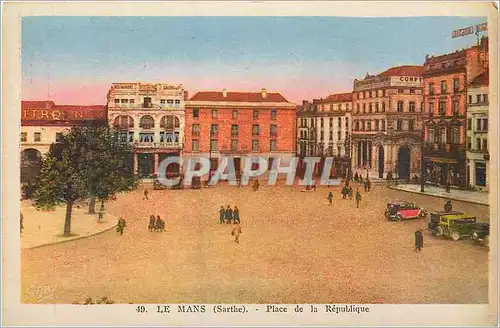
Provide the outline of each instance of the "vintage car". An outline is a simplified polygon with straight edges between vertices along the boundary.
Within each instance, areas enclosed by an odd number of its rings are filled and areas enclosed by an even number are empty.
[[[472,235],[471,237],[473,241],[478,243],[482,243],[486,246],[489,246],[489,240],[490,224],[488,223],[484,223],[480,222],[482,223],[476,223],[476,224],[473,230]]]
[[[451,239],[455,241],[469,237],[471,237],[473,233],[476,226],[476,217],[471,215],[463,214],[448,214],[440,217],[439,223],[434,232],[436,236],[443,236]]]
[[[407,202],[391,202],[387,204],[387,208],[385,212],[386,218],[390,221],[398,221],[406,219],[410,219],[425,218],[427,214],[426,210],[415,204]]]
[[[429,216],[429,218],[428,229],[432,232],[434,232],[438,226],[440,221],[440,218],[445,215],[455,214],[456,215],[464,214],[463,212],[455,211],[439,211],[435,212],[431,212]]]

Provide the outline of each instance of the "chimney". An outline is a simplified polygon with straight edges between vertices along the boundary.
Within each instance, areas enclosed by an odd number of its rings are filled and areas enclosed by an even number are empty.
[[[226,98],[227,96],[227,89],[223,88],[225,89],[222,89],[222,94],[223,98]]]
[[[186,91],[188,90],[184,91],[184,101],[187,101],[188,99],[188,91]]]
[[[262,88],[261,91],[262,98],[264,98],[264,100],[267,96],[267,90],[264,88]]]

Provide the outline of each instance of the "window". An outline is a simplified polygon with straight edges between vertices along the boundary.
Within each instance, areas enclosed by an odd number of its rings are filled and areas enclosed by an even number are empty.
[[[198,152],[199,150],[199,140],[197,140],[193,139],[192,142],[192,151],[194,152]]]
[[[452,107],[453,115],[458,115],[459,111],[458,106],[458,104],[459,106],[458,101],[453,101],[452,103]]]
[[[320,139],[323,140],[324,140],[324,131],[320,131]]]
[[[484,131],[488,131],[488,118],[483,118],[483,122],[482,129]]]
[[[366,111],[366,105],[367,104],[363,103],[363,111],[361,112],[365,113]]]
[[[375,111],[378,112],[379,110],[379,103],[377,103],[379,102],[375,103]]]
[[[356,120],[355,123],[355,130],[358,131],[359,131],[359,121]]]
[[[238,110],[233,110],[232,113],[232,119],[237,119],[238,114]]]
[[[382,112],[385,112],[386,108],[386,103],[384,102],[382,102]]]
[[[218,117],[218,112],[215,108],[213,111],[212,109],[212,118],[215,119]]]
[[[371,102],[369,105],[369,113],[372,113],[373,109],[373,105]]]
[[[361,127],[362,131],[365,131],[365,120],[362,120],[361,123]]]
[[[472,119],[470,118],[468,119],[467,120],[467,130],[470,130],[468,131],[472,130]]]
[[[231,150],[237,150],[238,148],[238,140],[236,139],[232,139],[231,142]]]
[[[330,130],[329,133],[329,139],[330,141],[333,140],[333,130]]]
[[[216,139],[212,139],[210,142],[210,150],[213,151],[218,151],[218,140]]]
[[[129,102],[130,104],[134,104],[135,103],[135,99],[130,99]]]
[[[178,105],[180,104],[180,100],[179,99],[175,99],[175,104]]]
[[[259,125],[253,125],[252,128],[252,135],[254,136],[258,136],[259,134]]]
[[[481,140],[480,138],[476,138],[476,150],[481,150]]]
[[[120,102],[120,99],[114,99],[114,103],[117,104],[121,103]]]
[[[39,132],[35,132],[34,135],[34,141],[36,142],[40,142],[41,140],[41,133]]]
[[[348,132],[349,129],[349,119],[347,116],[345,119],[345,127]]]
[[[276,109],[272,109],[271,112],[271,120],[276,120],[277,114]]]
[[[447,143],[447,137],[446,128],[441,128],[441,138],[440,142],[443,143]]]
[[[384,89],[383,88],[382,93],[383,97],[387,96],[386,95],[386,90]]]
[[[482,124],[482,120],[478,118],[477,120],[476,118],[476,131],[482,131],[481,124],[482,126],[481,122]]]
[[[445,94],[447,91],[446,81],[441,81],[440,88],[441,90],[441,94]]]
[[[377,118],[374,123],[375,127],[375,131],[378,131],[379,129],[379,121]]]
[[[403,94],[404,92],[404,90],[402,89],[398,89],[398,94]]]
[[[386,123],[385,120],[382,120],[382,129],[380,130],[385,131],[386,127]]]
[[[337,140],[340,141],[341,139],[341,133],[339,130],[337,133]]]
[[[56,140],[54,141],[58,142],[61,142],[62,138],[62,133],[58,132],[60,133],[56,133]]]
[[[459,92],[459,80],[458,78],[454,78],[453,81],[453,91],[455,92]]]
[[[198,108],[194,108],[193,111],[193,119],[197,119],[199,116],[199,110]]]
[[[151,108],[152,106],[152,104],[151,97],[144,97],[143,100],[143,107],[146,108]]]
[[[252,151],[256,152],[259,151],[259,140],[252,140]]]
[[[477,94],[476,96],[477,100],[477,103],[481,103],[481,94]]]
[[[360,105],[358,102],[356,105],[356,112],[359,113],[360,109]]]
[[[161,99],[160,102],[160,104],[165,104],[166,102],[166,100],[165,99]]]
[[[415,92],[415,90],[414,89],[410,89],[410,94],[414,94]]]
[[[397,112],[403,112],[403,108],[404,102],[402,101],[398,101],[397,104]]]
[[[371,131],[371,121],[369,121],[371,120],[367,121],[367,130],[370,131]]]
[[[338,127],[340,130],[341,126],[341,117],[338,117]]]
[[[410,103],[409,101],[409,112],[415,112],[415,102],[411,101]]]
[[[26,132],[22,132],[21,135],[21,142],[26,142],[27,140],[27,134]],[[56,135],[56,141],[57,139],[57,133]]]
[[[272,137],[276,137],[277,135],[277,125],[271,125],[270,128],[270,136]]]
[[[432,82],[430,82],[428,86],[428,91],[429,95],[434,95],[434,83]]]
[[[121,103],[128,103],[128,99],[121,99]]]
[[[259,118],[259,111],[257,110],[253,110],[253,119],[256,120]]]
[[[414,120],[409,120],[408,123],[408,130],[410,131],[414,131]]]
[[[329,104],[331,105],[328,107],[330,107],[330,111],[334,110],[333,109],[333,104]]]
[[[371,97],[375,98],[376,96],[376,91],[372,91],[371,93]]]
[[[423,114],[424,110],[424,102],[421,102],[421,108],[420,110]]]
[[[482,139],[482,149],[483,151],[487,151],[488,150],[487,143],[487,139]]]
[[[487,104],[488,102],[488,94],[483,94],[483,102]]]
[[[333,127],[333,118],[330,118],[329,121],[329,126],[330,128]]]
[[[472,144],[471,137],[468,137],[467,140],[467,148],[469,151],[472,147]]]
[[[218,124],[211,124],[211,126],[210,130],[211,136],[217,136],[218,134]]]
[[[402,122],[403,121],[399,120],[395,123],[397,123],[396,128],[397,131],[401,131],[402,129]]]
[[[198,124],[192,124],[192,136],[199,136],[200,134],[200,125]]]
[[[231,136],[236,137],[238,136],[238,125],[232,125],[231,128]]]
[[[434,104],[433,102],[429,102],[429,114],[433,115],[432,114],[434,113]]]
[[[455,144],[459,144],[460,142],[460,136],[458,128],[457,129],[456,127],[451,130],[451,143]]]
[[[429,129],[429,137],[428,141],[432,143],[436,142],[435,141],[434,129]]]
[[[469,95],[468,98],[468,103],[471,104],[472,104],[472,95]]]
[[[320,118],[320,127],[323,128],[324,126],[324,119],[322,118]]]
[[[439,113],[439,115],[445,115],[446,111],[446,102],[444,101],[440,101],[439,104],[439,109],[438,107]]]

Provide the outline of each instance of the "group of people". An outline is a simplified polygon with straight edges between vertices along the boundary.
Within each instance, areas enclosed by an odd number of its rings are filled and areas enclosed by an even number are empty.
[[[341,191],[342,197],[342,199],[347,199],[347,195],[351,201],[353,197],[353,190],[351,186],[347,183],[346,183],[342,189]],[[359,204],[361,200],[361,195],[359,191],[359,189],[357,189],[355,197],[356,201],[356,205],[358,209],[359,208]],[[329,204],[332,205],[333,200],[333,196],[332,192],[329,192],[327,199],[329,200]]]
[[[155,217],[156,216],[152,214],[149,220],[148,231],[152,232],[156,232],[165,231],[165,221],[161,219],[159,215]]]
[[[233,222],[236,224],[236,223],[240,223],[240,217],[239,210],[237,206],[236,205],[232,210],[229,204],[225,210],[223,206],[222,205],[219,211],[219,224],[220,224],[224,223],[229,224]]]

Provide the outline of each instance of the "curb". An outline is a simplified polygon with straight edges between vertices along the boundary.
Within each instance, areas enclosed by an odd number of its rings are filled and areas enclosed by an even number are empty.
[[[429,194],[425,193],[418,192],[406,190],[394,187],[395,186],[387,186],[391,189],[406,192],[416,194],[423,195],[445,199],[451,199],[455,201],[457,201],[474,204],[485,206],[489,206],[489,204],[486,204],[478,201],[472,200],[466,200],[454,198],[438,195]]]
[[[21,252],[23,250],[34,249],[47,246],[74,241],[81,239],[87,238],[101,234],[106,232],[112,229],[116,228],[117,224],[114,224],[114,225],[105,229],[92,234],[81,236],[76,237],[71,239],[63,240],[62,240],[55,242],[46,243],[30,247],[25,248],[21,248]]]

